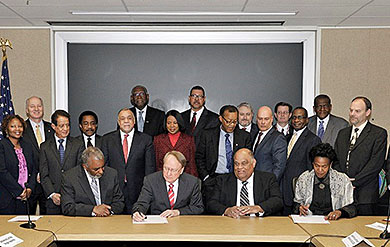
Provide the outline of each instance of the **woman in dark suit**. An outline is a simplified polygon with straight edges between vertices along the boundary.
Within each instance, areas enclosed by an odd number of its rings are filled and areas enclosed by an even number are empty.
[[[23,133],[27,125],[19,115],[8,115],[3,120],[1,126],[4,138],[0,142],[0,214],[26,214],[27,210],[24,200],[29,198],[35,186],[37,172],[34,165],[34,158],[32,145],[22,140]]]
[[[157,171],[162,170],[163,166],[163,159],[166,153],[173,150],[181,152],[186,158],[188,163],[185,167],[185,172],[197,177],[198,177],[197,169],[195,163],[195,143],[193,137],[184,133],[185,129],[184,121],[180,113],[175,110],[171,110],[166,113],[163,126],[165,133],[159,135],[154,138],[154,144],[156,156],[156,167]]]

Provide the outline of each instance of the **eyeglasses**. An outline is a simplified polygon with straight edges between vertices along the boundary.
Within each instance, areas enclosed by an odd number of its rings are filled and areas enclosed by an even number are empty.
[[[191,94],[190,97],[195,99],[204,98],[204,96],[202,95],[195,94]]]
[[[287,115],[290,113],[288,111],[285,111],[281,112],[277,112],[277,115]]]
[[[182,168],[177,169],[167,168],[168,167],[163,167],[163,170],[168,173],[170,172],[175,174],[179,172],[181,169]]]
[[[229,125],[233,124],[233,125],[237,124],[237,118],[236,120],[232,120],[228,121],[224,116],[221,116],[228,126]]]
[[[135,93],[131,94],[134,96],[132,97],[138,97],[139,96],[144,97],[146,94],[143,92],[137,92],[139,93]]]

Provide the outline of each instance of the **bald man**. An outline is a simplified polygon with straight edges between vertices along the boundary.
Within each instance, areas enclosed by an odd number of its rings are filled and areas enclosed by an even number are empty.
[[[284,171],[286,165],[287,153],[287,142],[284,136],[274,128],[272,127],[273,119],[273,114],[271,108],[267,106],[263,106],[258,109],[257,116],[257,123],[259,131],[253,143],[253,150],[254,156],[257,162],[256,170],[264,171],[274,173],[279,182]]]

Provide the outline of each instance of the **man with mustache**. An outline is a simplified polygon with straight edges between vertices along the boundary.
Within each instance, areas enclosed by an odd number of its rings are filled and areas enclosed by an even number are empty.
[[[76,138],[83,142],[83,143],[86,149],[87,148],[91,146],[100,148],[101,150],[102,144],[102,138],[101,136],[96,134],[98,126],[98,118],[96,113],[92,111],[85,111],[80,114],[79,119],[79,127],[82,134]]]

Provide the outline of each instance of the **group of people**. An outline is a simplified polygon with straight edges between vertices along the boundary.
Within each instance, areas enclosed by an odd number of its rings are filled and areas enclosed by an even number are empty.
[[[171,217],[188,214],[214,214],[232,217],[300,214],[304,215],[315,214],[324,215],[331,220],[359,215],[375,215],[379,196],[379,174],[382,169],[386,170],[387,131],[369,122],[372,109],[371,102],[365,97],[357,97],[351,101],[349,112],[349,122],[331,114],[332,107],[331,100],[327,95],[318,95],[314,101],[314,116],[309,117],[306,109],[300,106],[293,108],[289,103],[280,102],[272,109],[267,106],[259,106],[255,120],[253,107],[245,101],[237,106],[223,105],[218,114],[207,109],[205,91],[200,85],[191,88],[188,98],[190,109],[181,113],[173,109],[166,113],[148,105],[149,97],[147,89],[140,84],[131,89],[130,101],[133,107],[120,109],[117,115],[118,129],[101,136],[97,134],[98,124],[98,115],[91,111],[83,111],[79,117],[80,137],[70,137],[70,116],[65,110],[56,110],[51,116],[51,123],[43,121],[44,111],[42,99],[35,96],[26,99],[27,121],[16,115],[10,115],[4,118],[1,127],[5,137],[0,142],[0,214],[25,214],[28,206],[34,214],[39,203],[40,214],[61,214],[75,216],[108,216],[114,214],[132,214],[135,221],[143,221],[147,214],[158,214],[164,217]]]

